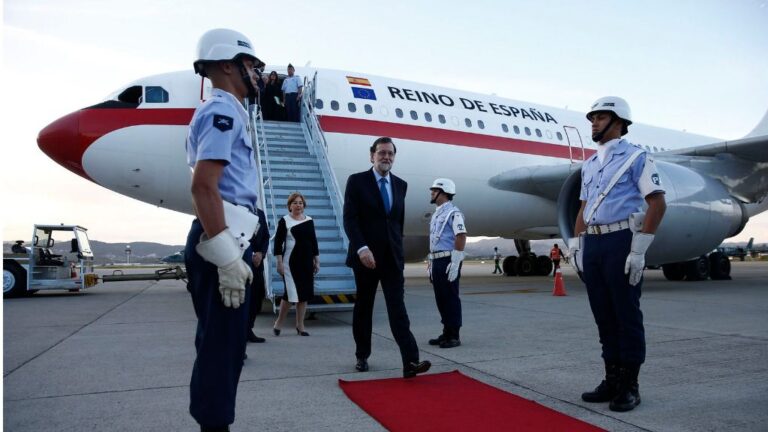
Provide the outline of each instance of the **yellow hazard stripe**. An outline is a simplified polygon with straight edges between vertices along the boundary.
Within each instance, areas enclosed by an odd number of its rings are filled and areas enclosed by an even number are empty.
[[[316,304],[339,304],[341,303],[346,304],[350,304],[355,302],[356,296],[355,294],[340,294],[336,295],[320,295],[315,298],[315,301],[309,303]]]

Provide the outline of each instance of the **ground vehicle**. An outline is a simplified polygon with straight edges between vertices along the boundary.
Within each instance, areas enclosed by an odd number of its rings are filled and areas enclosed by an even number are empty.
[[[93,269],[93,256],[85,228],[75,225],[34,225],[31,247],[26,247],[26,253],[3,254],[3,297],[14,297],[33,293],[39,290],[59,289],[78,290],[91,287],[98,283],[98,278]],[[59,248],[60,254],[52,253],[51,249],[57,244],[67,246],[63,249]]]

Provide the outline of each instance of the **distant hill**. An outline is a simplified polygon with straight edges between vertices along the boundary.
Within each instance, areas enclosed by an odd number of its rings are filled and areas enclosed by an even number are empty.
[[[130,259],[132,263],[159,263],[162,258],[184,249],[184,245],[167,245],[151,242],[109,243],[94,240],[90,240],[90,244],[97,264],[126,263],[126,245],[130,245],[131,253]],[[69,245],[57,245],[50,249],[53,254],[64,254],[69,252]],[[9,253],[14,242],[3,241],[3,253]]]

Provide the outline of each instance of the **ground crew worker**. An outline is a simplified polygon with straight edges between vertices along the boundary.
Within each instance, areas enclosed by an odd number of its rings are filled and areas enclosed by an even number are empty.
[[[589,402],[610,402],[609,408],[613,411],[630,411],[640,403],[638,380],[639,369],[645,358],[645,342],[642,312],[639,305],[645,256],[666,209],[664,193],[653,159],[640,148],[621,138],[632,123],[630,109],[626,101],[617,97],[604,97],[596,100],[586,118],[592,123],[592,140],[598,143],[597,153],[584,162],[581,175],[581,205],[575,225],[576,238],[569,239],[569,248],[575,268],[582,272],[587,288],[590,305],[598,328],[606,374],[605,379],[593,391],[582,393],[582,400]],[[643,204],[643,199],[648,205],[645,215],[637,213]],[[630,229],[633,219],[642,220],[642,227],[635,225]],[[616,174],[630,163],[621,176]],[[635,153],[639,153],[634,161],[628,162]]]
[[[553,271],[553,275],[556,273],[557,269],[561,268],[560,267],[560,261],[562,257],[562,252],[558,245],[555,243],[553,247],[550,251],[550,258],[552,261],[554,265]]]
[[[459,296],[459,285],[460,269],[465,255],[464,250],[467,234],[463,214],[452,202],[456,189],[453,181],[446,178],[438,178],[433,183],[430,189],[431,197],[430,203],[437,206],[430,223],[430,249],[429,260],[430,278],[433,285],[436,302],[443,326],[443,333],[435,339],[429,339],[429,345],[437,345],[441,348],[452,348],[461,345],[459,332],[462,322],[461,302]]]
[[[252,213],[256,208],[259,176],[253,153],[248,118],[242,101],[255,94],[253,69],[259,62],[248,38],[237,32],[225,29],[207,31],[200,39],[194,64],[195,72],[210,79],[213,89],[210,98],[197,108],[190,123],[186,146],[188,165],[193,168],[191,193],[197,218],[193,221],[188,237],[185,252],[188,286],[198,320],[195,344],[197,352],[190,385],[190,413],[204,431],[227,431],[234,420],[236,393],[245,353],[248,318],[248,307],[238,307],[246,301],[246,290],[252,278],[249,262],[252,254],[250,246],[242,247],[226,224],[223,201],[245,207]],[[253,233],[245,233],[245,244]]]
[[[504,273],[500,267],[500,261],[501,255],[498,250],[498,247],[494,247],[494,253],[493,257],[495,266],[493,273],[493,274],[497,274],[497,270],[499,275]]]

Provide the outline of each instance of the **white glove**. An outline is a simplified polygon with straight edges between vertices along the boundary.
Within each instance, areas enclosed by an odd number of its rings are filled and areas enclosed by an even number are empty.
[[[451,282],[455,281],[458,277],[460,267],[465,255],[463,251],[453,250],[451,252],[451,262],[448,266],[446,270],[446,274],[448,275],[448,281]]]
[[[245,286],[250,284],[253,277],[251,269],[242,259],[242,252],[236,240],[228,228],[224,230],[209,240],[204,232],[201,236],[200,243],[195,247],[198,254],[206,260],[218,267],[219,289],[225,307],[237,308],[245,302]]]
[[[583,264],[582,262],[583,252],[580,245],[581,241],[581,235],[573,238],[568,239],[568,250],[569,262],[576,272],[582,272]]]
[[[629,281],[630,285],[634,286],[638,284],[642,278],[643,270],[645,266],[645,254],[652,242],[655,236],[653,234],[649,234],[637,232],[633,236],[631,246],[631,250],[626,260],[625,267],[625,274],[629,274]]]

